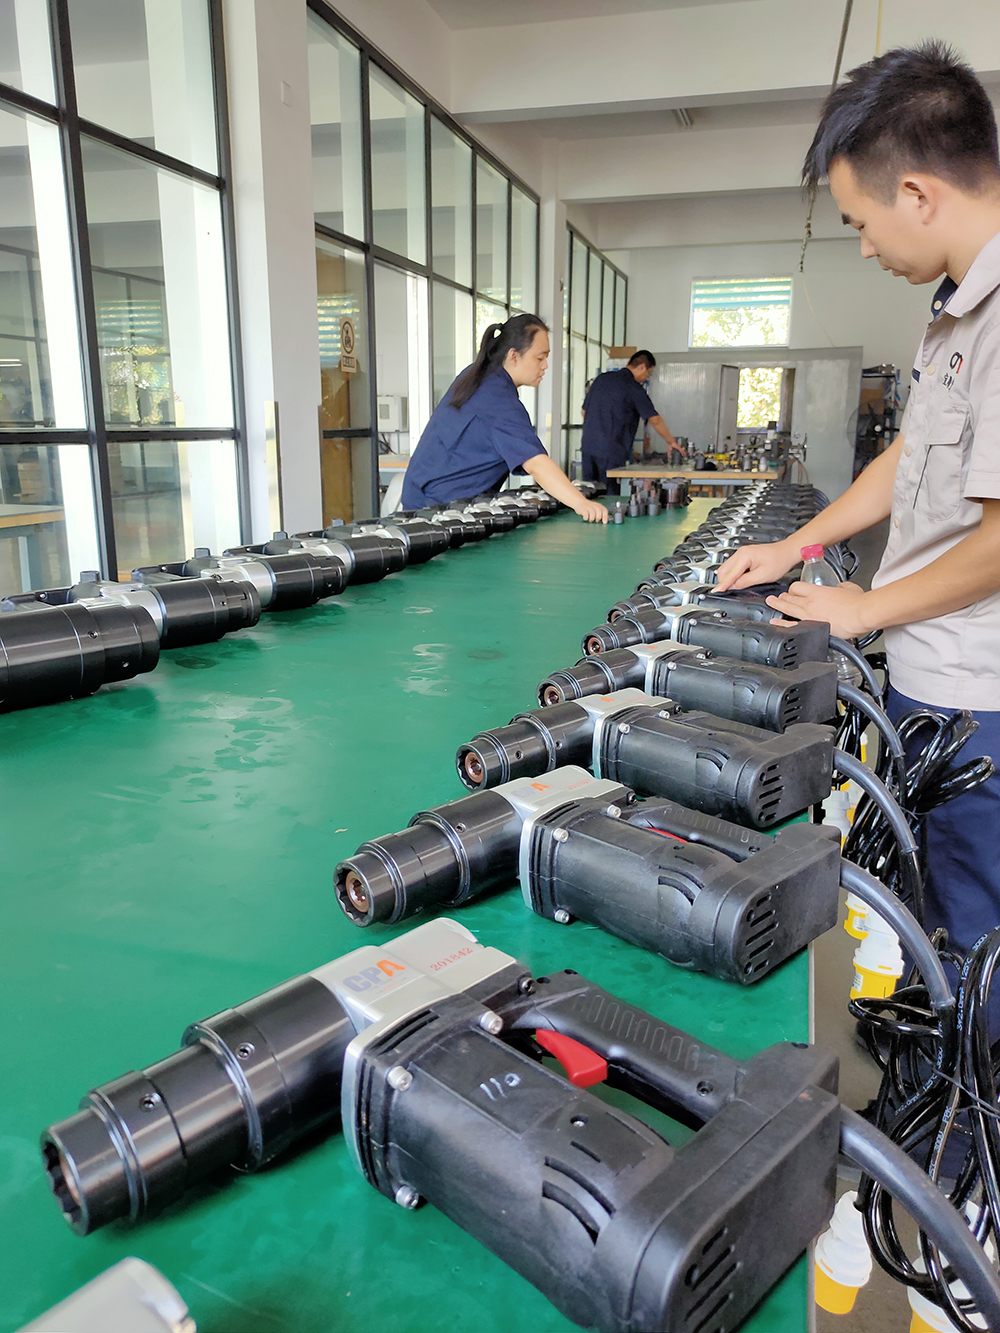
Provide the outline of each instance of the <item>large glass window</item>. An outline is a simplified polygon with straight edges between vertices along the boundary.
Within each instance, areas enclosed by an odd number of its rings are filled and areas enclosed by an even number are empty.
[[[585,334],[587,317],[587,268],[588,250],[581,238],[573,235],[572,245],[570,287],[570,326],[573,332]]]
[[[428,364],[428,311],[427,282],[425,278],[377,263],[375,269],[375,310],[377,414],[376,425],[380,439],[393,453],[408,454],[418,441],[430,415],[430,368]]]
[[[65,0],[69,25],[55,50],[51,40],[58,0],[0,0],[0,594],[64,584],[91,568],[115,578],[139,564],[181,558],[199,544],[219,548],[241,539],[237,417],[233,385],[223,177],[228,177],[227,145],[218,138],[214,54],[209,0]],[[44,103],[29,115],[15,105],[3,86],[23,89]],[[82,163],[82,177],[66,169],[69,161]]]
[[[56,124],[0,109],[0,269],[0,427],[84,427],[85,411],[73,266],[59,137]]]
[[[317,296],[322,394],[321,421],[324,430],[346,430],[370,426],[370,401],[368,367],[368,337],[364,255],[318,237],[316,244]]]
[[[424,129],[425,113],[423,105],[377,66],[372,63],[369,77],[372,158],[371,165],[373,221],[373,240],[376,245],[422,264],[426,262],[425,169]]]
[[[587,332],[588,338],[599,343],[601,339],[602,283],[604,265],[595,251],[589,252],[588,307]]]
[[[609,265],[605,265],[603,275],[603,297],[601,327],[602,331],[600,340],[605,347],[614,346],[614,336],[613,325],[614,321],[615,273]]]
[[[588,383],[606,367],[610,349],[624,344],[626,280],[605,258],[570,227],[567,231],[566,272],[564,277],[563,352],[566,389],[563,438],[565,456],[569,462],[578,454],[582,421],[582,404]]]
[[[484,296],[497,303],[506,303],[508,298],[507,283],[507,240],[508,224],[507,201],[508,180],[482,159],[478,159],[476,182],[476,241],[477,259],[476,282],[477,290]]]
[[[754,279],[727,278],[707,280],[695,280],[692,284],[690,342],[691,347],[720,347],[782,345],[788,344],[792,281],[790,277]]]
[[[469,287],[472,281],[472,148],[437,118],[431,117],[431,131],[432,267],[437,274]]]
[[[78,109],[82,117],[168,155],[213,173],[218,169],[208,7],[204,0],[99,0],[68,0]]]
[[[364,240],[363,154],[361,119],[360,53],[356,47],[310,12],[308,16],[308,51],[313,173],[316,221],[346,235]]]
[[[77,578],[81,570],[99,567],[99,557],[89,449],[85,444],[51,446],[0,443],[0,596],[50,587],[66,586]]]
[[[510,300],[512,309],[535,313],[537,290],[536,276],[537,270],[538,205],[516,186],[511,190],[511,287]]]
[[[233,416],[221,207],[217,191],[85,137],[83,152],[95,300],[107,422],[121,425],[232,426]]]
[[[484,328],[537,304],[538,203],[527,188],[513,181],[501,164],[491,161],[445,111],[418,92],[354,31],[327,22],[310,9],[310,73],[317,236],[317,290],[323,395],[321,460],[324,512],[327,517],[364,517],[376,506],[392,507],[396,484],[429,416],[460,370],[471,362]],[[347,306],[358,311],[357,350],[345,371],[339,321]],[[522,395],[533,418],[537,412],[537,393]],[[375,363],[364,373],[369,354]]]
[[[473,356],[473,303],[471,295],[436,281],[433,285],[433,402],[435,406],[440,402],[458,373],[472,362]]]
[[[235,446],[232,440],[204,441],[176,441],[159,440],[113,442],[108,446],[118,550],[119,577],[126,580],[135,567],[181,559],[200,546],[217,552],[239,543],[240,525],[235,462]]]
[[[55,103],[56,98],[51,53],[49,14],[47,0],[8,0],[0,6],[0,81],[49,103]]]
[[[500,324],[506,321],[507,315],[506,308],[477,298],[475,309],[475,345],[477,349],[487,328],[492,324]]]

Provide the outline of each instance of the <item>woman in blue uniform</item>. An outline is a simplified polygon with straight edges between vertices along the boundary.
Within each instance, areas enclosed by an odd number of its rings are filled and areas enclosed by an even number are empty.
[[[544,490],[579,514],[586,521],[607,522],[608,509],[585,498],[547,454],[518,395],[518,387],[539,385],[547,368],[550,346],[547,326],[535,315],[521,314],[489,327],[484,333],[476,360],[458,376],[430,419],[408,464],[402,494],[404,510],[467,499],[499,488],[512,472],[529,474]]]

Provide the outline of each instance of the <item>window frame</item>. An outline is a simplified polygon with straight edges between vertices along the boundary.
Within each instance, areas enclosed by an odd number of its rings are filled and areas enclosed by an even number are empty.
[[[190,164],[78,115],[68,0],[47,0],[56,102],[50,103],[0,82],[0,106],[26,112],[58,126],[68,210],[69,235],[77,311],[86,424],[79,428],[0,428],[0,445],[85,444],[89,449],[101,574],[115,580],[119,577],[108,444],[232,440],[234,448],[240,524],[244,537],[250,530],[250,494],[243,367],[236,268],[235,229],[222,0],[206,0],[213,88],[218,175]],[[137,158],[155,167],[216,190],[220,197],[233,419],[226,427],[111,426],[107,424],[102,384],[102,371],[87,215],[82,150],[84,136]]]
[[[507,272],[505,301],[492,302],[511,314],[512,190],[516,186],[535,206],[535,263],[534,282],[536,297],[540,289],[540,195],[481,143],[437,101],[322,0],[307,0],[308,10],[359,49],[361,62],[361,114],[365,236],[350,236],[316,222],[315,235],[363,253],[366,267],[366,298],[369,306],[367,355],[371,366],[377,367],[377,355],[374,312],[374,268],[375,262],[428,279],[431,308],[428,333],[429,401],[433,402],[433,285],[439,283],[471,296],[474,305],[481,299],[477,266],[477,179],[480,160],[499,173],[507,182],[506,266]],[[373,243],[369,69],[372,64],[418,100],[424,107],[424,148],[426,263],[419,263]],[[431,121],[434,116],[471,149],[471,284],[460,283],[436,272],[433,266],[433,180],[431,150]],[[377,431],[374,425],[369,429],[322,431],[322,438],[370,438],[372,487],[371,506],[373,515],[379,513]],[[377,375],[373,373],[370,377],[371,422],[377,422]]]
[[[692,277],[691,284],[689,306],[688,351],[697,351],[705,347],[717,350],[737,350],[743,348],[750,350],[765,348],[786,348],[790,346],[792,305],[794,296],[794,275],[778,274],[768,274],[751,277],[729,274],[710,277]],[[781,280],[788,283],[788,333],[784,342],[770,343],[739,343],[694,345],[694,332],[695,297],[698,284],[710,284],[729,281],[734,282],[755,283]]]
[[[628,277],[572,224],[567,222],[566,270],[563,285],[564,299],[564,355],[568,368],[574,364],[570,352],[574,337],[582,342],[586,361],[593,347],[599,348],[602,357],[615,343],[603,343],[604,284],[610,272],[615,277],[611,311],[611,333],[612,339],[618,321],[619,281],[621,285],[622,303],[621,315],[623,330],[627,326]],[[563,427],[568,465],[570,461],[570,444],[574,437],[568,432],[582,432],[582,421],[575,419],[581,408],[572,402],[572,370],[565,377],[563,411]],[[584,276],[580,302],[583,308],[582,331],[574,328],[573,273],[578,244],[584,247],[581,262]],[[590,283],[592,270],[600,275],[601,292],[598,308],[599,337],[590,337],[589,322],[591,292]]]

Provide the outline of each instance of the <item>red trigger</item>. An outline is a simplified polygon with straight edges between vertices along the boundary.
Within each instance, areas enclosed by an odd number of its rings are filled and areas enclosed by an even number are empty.
[[[534,1033],[534,1040],[563,1066],[570,1083],[577,1087],[585,1088],[605,1081],[608,1073],[607,1062],[594,1051],[572,1038],[550,1030],[539,1030]]]

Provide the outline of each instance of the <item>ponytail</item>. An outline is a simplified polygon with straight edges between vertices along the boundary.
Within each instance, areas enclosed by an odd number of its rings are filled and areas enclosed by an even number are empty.
[[[510,349],[523,354],[532,346],[536,331],[548,331],[548,327],[538,316],[530,314],[520,314],[507,319],[503,324],[491,324],[483,333],[476,360],[458,376],[452,387],[450,405],[457,409],[461,408],[479,388],[489,373],[501,365]]]

